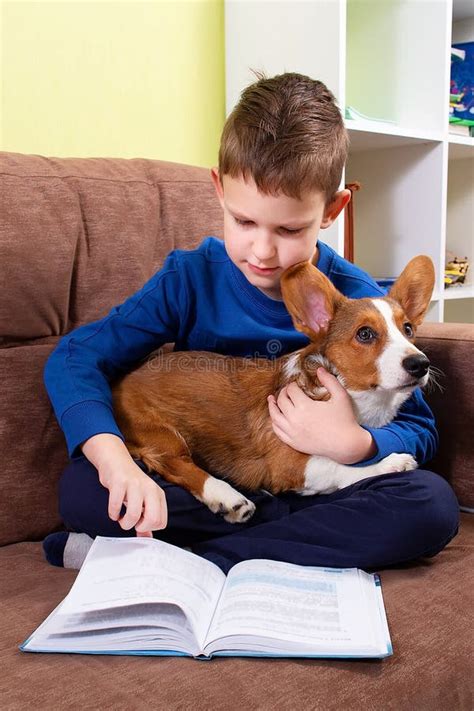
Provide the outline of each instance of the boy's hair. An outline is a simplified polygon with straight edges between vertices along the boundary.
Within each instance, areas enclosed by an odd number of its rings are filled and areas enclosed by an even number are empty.
[[[225,174],[235,177],[252,178],[262,193],[275,195],[281,192],[291,197],[299,199],[307,192],[317,190],[324,192],[326,205],[330,203],[339,188],[342,172],[348,153],[348,134],[334,96],[324,84],[307,76],[296,73],[287,73],[268,78],[262,72],[253,71],[258,81],[244,89],[239,101],[226,121],[222,134],[219,155],[219,172],[221,179]]]

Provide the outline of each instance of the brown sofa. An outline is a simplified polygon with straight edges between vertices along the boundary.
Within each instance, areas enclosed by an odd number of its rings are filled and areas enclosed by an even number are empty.
[[[3,711],[21,709],[184,709],[375,709],[418,710],[472,709],[473,667],[469,657],[472,635],[474,515],[463,511],[459,534],[438,556],[379,571],[395,654],[388,659],[363,661],[240,659],[215,659],[207,664],[184,658],[26,654],[17,648],[67,593],[78,572],[51,566],[44,559],[41,541],[50,532],[64,528],[57,509],[57,481],[68,460],[64,437],[55,419],[42,380],[44,363],[62,335],[80,325],[101,317],[136,290],[158,269],[166,254],[175,247],[192,247],[208,234],[222,235],[221,211],[206,169],[142,159],[57,159],[3,152],[0,156],[1,231],[1,284],[0,317],[2,391],[1,424],[0,596],[1,614],[1,644],[0,707]],[[430,324],[423,327],[420,341],[434,364],[443,370],[442,387],[427,396],[437,415],[442,442],[433,469],[449,479],[463,507],[474,507],[473,404],[474,399],[473,326]]]

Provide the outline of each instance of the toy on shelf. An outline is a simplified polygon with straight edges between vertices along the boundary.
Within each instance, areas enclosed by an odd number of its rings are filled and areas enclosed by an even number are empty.
[[[464,284],[467,272],[469,268],[469,262],[467,257],[462,258],[449,254],[448,258],[449,260],[446,265],[444,276],[444,287],[448,288],[454,285],[461,286]]]
[[[472,137],[474,130],[474,41],[453,45],[451,49],[451,70],[450,93],[450,114],[449,118],[450,132]]]

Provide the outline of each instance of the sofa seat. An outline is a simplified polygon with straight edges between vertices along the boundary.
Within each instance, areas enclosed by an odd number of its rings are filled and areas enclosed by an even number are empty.
[[[44,560],[41,542],[21,542],[0,548],[0,617],[2,621],[1,650],[0,707],[2,711],[22,709],[108,709],[130,711],[141,709],[215,709],[233,711],[237,709],[319,709],[323,710],[394,709],[401,711],[467,710],[472,708],[472,665],[469,661],[469,649],[472,645],[472,616],[458,614],[460,610],[472,610],[474,583],[474,515],[462,513],[459,533],[438,556],[381,571],[382,588],[394,653],[385,660],[285,660],[246,658],[215,659],[204,663],[185,658],[23,653],[17,648],[66,595],[78,571],[53,567]]]

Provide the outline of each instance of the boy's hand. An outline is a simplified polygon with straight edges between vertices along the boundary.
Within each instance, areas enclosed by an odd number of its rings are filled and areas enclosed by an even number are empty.
[[[321,383],[328,391],[331,397],[326,401],[314,401],[305,394],[294,381],[280,391],[277,401],[273,395],[268,396],[269,412],[275,434],[285,443],[300,452],[328,457],[342,464],[352,464],[375,455],[376,446],[370,433],[359,425],[356,419],[350,396],[335,377],[323,368],[318,368],[317,375]]]
[[[104,487],[108,488],[110,493],[109,498],[108,513],[110,518],[115,521],[125,530],[129,530],[134,527],[138,536],[145,537],[152,537],[152,531],[167,528],[167,504],[163,489],[141,470],[139,466],[130,458],[120,458],[114,462],[109,461],[98,468],[100,482]],[[126,513],[118,520],[122,505],[126,505]]]

